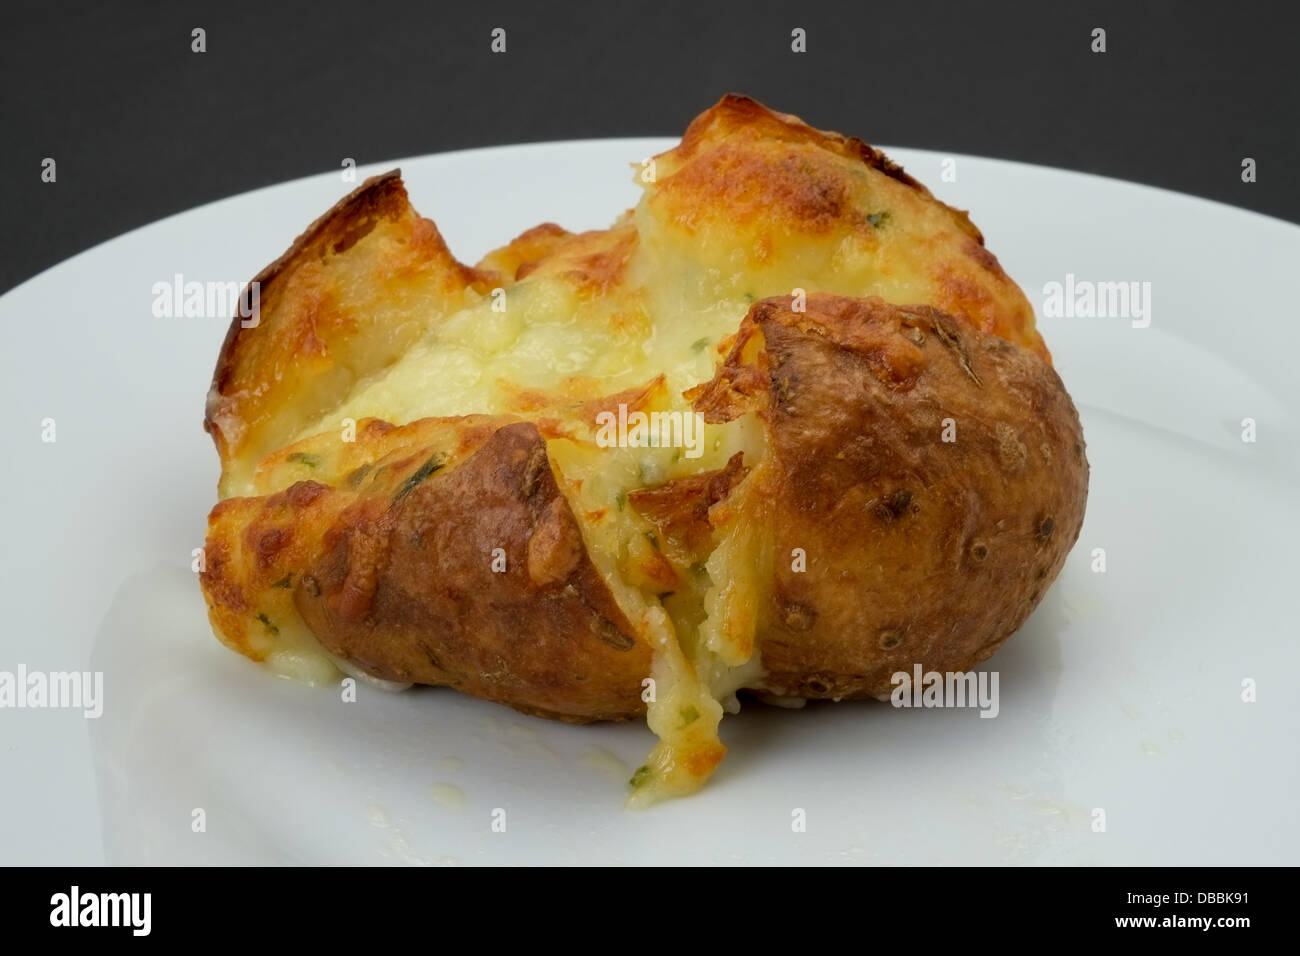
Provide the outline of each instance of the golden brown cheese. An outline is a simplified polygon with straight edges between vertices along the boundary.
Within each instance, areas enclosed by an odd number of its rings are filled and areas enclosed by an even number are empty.
[[[390,681],[447,685],[533,713],[577,721],[645,715],[660,742],[633,781],[639,802],[697,789],[724,755],[717,726],[744,687],[803,696],[875,696],[896,657],[920,651],[928,666],[975,661],[1017,626],[1061,564],[1082,515],[1082,440],[1021,291],[1006,277],[965,214],[947,207],[872,148],[731,95],[693,122],[681,143],[640,176],[644,197],[609,229],[575,234],[549,223],[526,232],[470,268],[455,261],[432,224],[412,211],[395,173],[369,181],[313,226],[262,275],[259,325],[232,324],[213,382],[206,421],[222,459],[221,501],[210,515],[204,590],[216,634],[236,650],[307,679],[332,680],[335,662]],[[693,445],[603,447],[598,416],[623,410],[704,418]],[[966,574],[959,589],[918,617],[884,599],[883,582],[902,567]],[[942,411],[957,413],[974,441],[955,454],[931,443]],[[925,475],[951,490],[959,468],[977,477],[958,500],[926,499]],[[806,547],[816,574],[791,578],[785,552]],[[966,611],[997,587],[1004,597],[976,621]],[[953,642],[932,639],[944,615],[961,617]],[[952,564],[978,548],[990,547],[983,566]],[[942,311],[901,312],[888,304],[926,303]],[[1052,455],[1073,470],[1060,482],[1051,473]],[[999,503],[996,480],[1015,486]],[[874,561],[879,581],[857,567]]]
[[[491,286],[496,277],[466,267],[453,258],[433,223],[418,216],[410,206],[397,171],[367,181],[307,229],[282,257],[253,278],[258,290],[256,314],[246,320],[236,317],[225,340],[209,395],[205,421],[222,459],[222,494],[230,494],[252,465],[290,440],[299,421],[326,413],[359,378],[385,366],[403,353],[436,317],[456,310]]]
[[[745,97],[729,96],[692,123],[679,146],[655,158],[655,178],[635,215],[642,241],[662,252],[660,267],[688,272],[709,285],[709,295],[743,287],[754,298],[790,294],[794,288],[857,296],[872,294],[898,304],[925,303],[962,318],[973,326],[1047,355],[1028,301],[1002,269],[965,213],[946,206],[882,154],[860,140],[815,130],[791,115],[776,113]]]

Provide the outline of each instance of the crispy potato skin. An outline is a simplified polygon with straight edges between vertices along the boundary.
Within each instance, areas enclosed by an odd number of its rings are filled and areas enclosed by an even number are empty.
[[[635,509],[652,523],[665,540],[679,543],[694,560],[706,559],[714,543],[714,529],[710,521],[710,511],[718,503],[725,500],[746,473],[742,453],[736,453],[723,469],[698,473],[658,485],[635,490],[629,493],[628,500]]]
[[[264,460],[254,480],[256,496],[226,498],[210,511],[205,549],[206,566],[199,576],[216,635],[231,648],[256,660],[264,660],[277,647],[279,630],[297,616],[292,603],[292,581],[320,555],[324,537],[346,512],[369,500],[378,508],[391,501],[403,483],[436,453],[450,471],[479,449],[496,431],[514,421],[508,417],[470,416],[456,419],[425,419],[399,427],[373,418],[358,423],[354,441],[343,442],[338,434],[322,434],[289,446]]]
[[[578,721],[626,718],[645,712],[640,699],[641,680],[650,673],[649,647],[638,639],[587,554],[577,522],[552,473],[543,438],[533,424],[522,422],[501,427],[455,471],[429,476],[393,506],[372,497],[345,512],[324,537],[322,553],[296,582],[293,598],[303,618],[324,646],[371,674],[395,681],[445,685],[528,712]],[[493,571],[494,548],[505,556],[506,570]]]
[[[426,420],[400,430],[374,421],[366,444],[387,455],[327,485],[306,479],[268,497],[227,499],[212,510],[203,585],[216,630],[231,647],[258,659],[268,643],[249,620],[256,612],[282,622],[293,607],[323,647],[371,675],[395,681],[448,686],[528,712],[573,721],[628,718],[644,713],[640,681],[650,673],[650,648],[636,634],[588,557],[579,526],[553,475],[542,436],[534,424],[478,418],[461,422]],[[506,570],[493,571],[494,549],[500,548]],[[349,468],[365,455],[345,445]]]
[[[1061,568],[1082,527],[1089,472],[1078,414],[1052,367],[1029,350],[972,329],[930,307],[898,308],[877,300],[811,295],[803,312],[792,311],[790,297],[755,303],[719,376],[699,390],[695,404],[709,419],[723,420],[756,408],[769,428],[769,456],[762,468],[760,497],[773,512],[772,592],[760,625],[762,660],[767,673],[760,689],[786,696],[817,698],[885,697],[891,690],[890,676],[920,663],[925,670],[966,671],[987,658],[1029,615]],[[792,551],[799,547],[807,556],[806,572],[792,570]]]

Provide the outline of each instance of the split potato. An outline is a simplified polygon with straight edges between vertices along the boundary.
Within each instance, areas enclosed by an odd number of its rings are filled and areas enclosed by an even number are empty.
[[[413,212],[396,172],[370,180],[314,224],[260,276],[257,323],[234,320],[218,361],[204,419],[223,465],[201,581],[215,633],[234,650],[305,680],[328,681],[344,670],[388,683],[450,686],[534,714],[576,721],[645,717],[660,740],[633,782],[638,801],[696,790],[725,754],[717,727],[743,690],[799,699],[887,697],[895,671],[972,669],[1022,624],[1059,571],[1083,521],[1088,471],[1079,419],[1034,326],[1033,312],[964,213],[944,205],[874,148],[730,96],[691,123],[680,145],[637,169],[642,199],[608,229],[574,234],[550,223],[530,230],[471,267],[456,261],[432,223]]]

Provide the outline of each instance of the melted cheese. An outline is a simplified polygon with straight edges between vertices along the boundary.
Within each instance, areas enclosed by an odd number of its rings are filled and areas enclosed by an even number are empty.
[[[550,459],[583,528],[588,551],[630,621],[655,650],[647,723],[661,740],[634,779],[633,801],[638,804],[695,791],[725,753],[716,733],[725,707],[736,710],[734,691],[756,677],[751,606],[741,598],[750,583],[730,558],[740,547],[724,547],[706,569],[683,573],[657,552],[652,526],[627,505],[627,492],[722,466],[738,451],[761,455],[761,428],[750,418],[723,425],[704,425],[699,457],[689,458],[681,447],[599,447],[590,422],[576,416],[583,403],[649,386],[663,377],[645,410],[692,413],[683,392],[712,377],[722,350],[748,308],[747,296],[721,297],[716,286],[686,277],[680,285],[652,281],[665,273],[637,246],[626,263],[627,278],[618,295],[583,298],[570,280],[544,275],[505,287],[503,296],[486,295],[432,327],[395,362],[359,382],[337,407],[301,428],[297,441],[342,428],[347,419],[376,418],[397,423],[478,413],[557,419],[566,435],[548,441]],[[285,639],[267,658],[280,673],[296,673],[314,682],[334,678],[337,662],[299,637],[299,627],[282,626]],[[727,582],[719,598],[711,597],[713,578]]]
[[[512,286],[505,290],[505,312],[494,311],[495,300],[490,296],[427,331],[423,339],[395,363],[363,381],[327,417],[308,424],[297,437],[302,439],[348,418],[374,417],[402,423],[425,417],[473,414],[521,414],[531,417],[547,412],[571,416],[574,405],[644,385],[662,373],[672,401],[666,408],[688,409],[680,393],[712,376],[717,361],[719,343],[735,331],[748,306],[746,300],[714,301],[704,310],[683,303],[675,309],[678,321],[648,320],[643,296],[633,295],[614,300],[578,301],[570,285],[551,278]]]

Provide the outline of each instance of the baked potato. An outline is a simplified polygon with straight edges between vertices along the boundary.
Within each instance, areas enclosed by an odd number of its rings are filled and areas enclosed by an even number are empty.
[[[221,459],[220,500],[210,514],[202,584],[216,636],[239,652],[302,679],[328,682],[344,671],[384,682],[449,686],[538,715],[579,722],[645,716],[660,741],[632,781],[637,802],[692,792],[725,754],[717,728],[742,691],[797,699],[888,697],[894,672],[970,670],[1019,627],[1059,571],[1083,521],[1088,471],[1079,419],[1035,328],[1033,311],[969,222],[864,142],[817,130],[744,97],[728,96],[693,122],[678,146],[636,169],[643,197],[608,229],[576,234],[546,223],[467,267],[453,257],[432,223],[413,212],[397,172],[369,180],[303,233],[286,254],[261,273],[258,322],[234,321],[220,354],[204,417]]]

